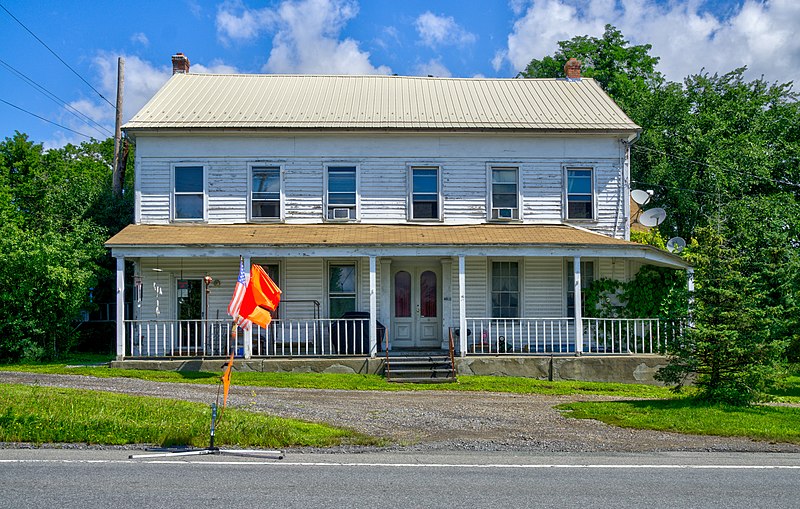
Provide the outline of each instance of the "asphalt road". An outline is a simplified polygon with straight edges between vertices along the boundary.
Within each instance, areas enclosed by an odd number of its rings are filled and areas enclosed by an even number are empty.
[[[204,456],[128,459],[131,450],[104,450],[0,449],[0,508],[84,508],[134,507],[138,509],[217,507],[243,508],[264,507],[398,508],[519,507],[563,508],[580,507],[667,507],[796,508],[800,503],[800,455],[777,453],[660,453],[599,455],[503,453],[481,454],[458,452],[442,454],[398,453],[332,454],[287,454],[283,461],[267,455],[250,459],[228,454]]]

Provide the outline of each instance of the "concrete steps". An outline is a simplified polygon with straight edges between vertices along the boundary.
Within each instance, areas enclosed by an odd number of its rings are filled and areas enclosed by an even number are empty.
[[[388,382],[407,383],[451,383],[456,381],[454,370],[450,357],[446,355],[427,355],[425,356],[390,356],[385,367],[385,375]]]

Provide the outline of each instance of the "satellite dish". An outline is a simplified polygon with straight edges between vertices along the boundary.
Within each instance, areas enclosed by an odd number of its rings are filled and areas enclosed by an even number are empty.
[[[641,214],[638,219],[639,223],[647,227],[653,227],[657,226],[663,222],[666,218],[666,211],[661,208],[654,208],[646,211]]]
[[[686,245],[686,241],[680,237],[674,237],[669,239],[666,245],[667,250],[673,253],[678,254],[682,252]]]
[[[642,206],[648,203],[652,195],[646,191],[637,189],[631,191],[631,197],[638,205]]]

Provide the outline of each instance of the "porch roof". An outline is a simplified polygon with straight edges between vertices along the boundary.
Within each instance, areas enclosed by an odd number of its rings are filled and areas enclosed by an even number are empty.
[[[161,252],[168,248],[204,248],[214,251],[214,255],[223,256],[259,249],[281,250],[290,253],[289,249],[299,249],[298,253],[314,257],[315,250],[336,250],[341,257],[345,248],[360,256],[370,254],[387,255],[386,249],[413,249],[413,254],[448,255],[456,254],[494,256],[568,256],[567,252],[581,256],[616,256],[645,259],[652,263],[678,268],[688,267],[686,262],[679,257],[653,247],[613,238],[571,225],[552,224],[401,225],[365,224],[259,224],[213,225],[204,224],[164,225],[135,224],[128,226],[106,242],[106,247],[113,249],[115,256],[147,256],[143,249],[155,249]],[[451,253],[446,250],[454,248],[458,251]]]

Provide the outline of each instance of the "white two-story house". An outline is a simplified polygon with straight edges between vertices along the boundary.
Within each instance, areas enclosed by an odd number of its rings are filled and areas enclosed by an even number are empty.
[[[225,355],[234,346],[244,356],[375,355],[379,350],[446,349],[453,334],[457,355],[500,354],[655,352],[661,339],[657,320],[587,320],[580,293],[594,278],[630,279],[644,263],[687,269],[680,257],[629,241],[629,147],[640,130],[592,79],[476,79],[382,76],[262,75],[189,74],[188,61],[180,54],[174,57],[175,74],[123,128],[136,145],[135,221],[106,243],[117,260],[118,306],[117,358]],[[239,345],[232,345],[227,307],[238,275],[240,255],[245,265],[262,264],[281,288],[284,296],[270,330],[239,334]],[[133,268],[132,315],[122,317],[126,261]]]

